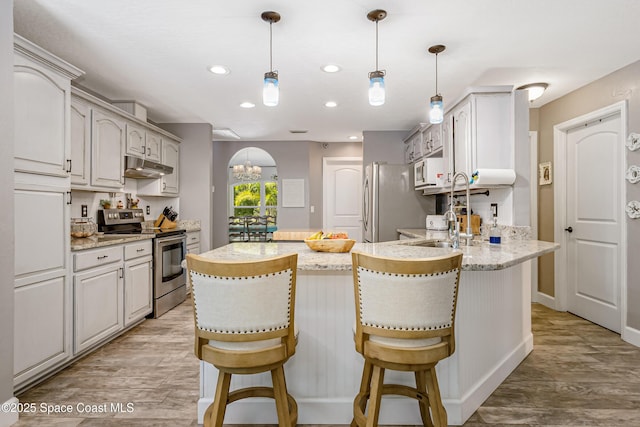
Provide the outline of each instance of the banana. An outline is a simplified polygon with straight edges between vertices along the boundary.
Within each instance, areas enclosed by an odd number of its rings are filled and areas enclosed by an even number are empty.
[[[323,232],[322,231],[318,231],[307,238],[309,240],[319,240],[322,238],[323,234]]]

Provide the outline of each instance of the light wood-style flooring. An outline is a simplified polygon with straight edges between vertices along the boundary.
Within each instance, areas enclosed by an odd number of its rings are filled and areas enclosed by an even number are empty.
[[[196,404],[199,393],[199,362],[193,354],[193,320],[190,300],[158,319],[150,319],[46,381],[19,396],[20,402],[53,405],[71,405],[75,410],[70,414],[61,413],[48,415],[42,412],[22,415],[15,427],[88,426],[165,426],[169,427],[196,426]],[[533,304],[534,351],[484,403],[465,425],[471,427],[488,426],[640,426],[640,349],[623,342],[618,335],[567,313],[556,312],[538,304]],[[88,409],[99,409],[103,403],[107,405],[107,413],[77,413],[78,405],[99,405]],[[132,412],[111,412],[110,403],[133,404]]]

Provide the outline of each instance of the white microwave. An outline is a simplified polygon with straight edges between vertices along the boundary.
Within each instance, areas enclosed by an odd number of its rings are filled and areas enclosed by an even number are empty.
[[[444,173],[443,166],[443,160],[441,157],[435,158],[436,157],[425,158],[418,161],[414,164],[414,187],[416,188],[428,186],[433,186],[437,185],[437,176]]]

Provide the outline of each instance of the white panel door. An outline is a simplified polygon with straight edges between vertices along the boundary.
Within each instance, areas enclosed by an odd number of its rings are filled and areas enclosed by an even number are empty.
[[[14,367],[15,383],[17,384],[50,367],[65,360],[70,355],[68,343],[69,337],[67,333],[67,319],[70,319],[70,310],[67,304],[67,289],[65,285],[65,277],[56,278],[16,288],[14,298]]]
[[[108,113],[93,109],[92,114],[92,161],[91,184],[95,186],[111,187],[115,189],[120,188],[124,185],[124,157],[125,125],[123,121]]]
[[[619,333],[621,326],[621,284],[620,211],[622,204],[620,180],[623,174],[620,162],[620,150],[624,148],[623,138],[620,134],[620,114],[583,124],[567,132],[567,192],[566,207],[567,259],[568,311]]]
[[[70,81],[23,57],[16,55],[14,70],[14,107],[15,135],[14,142],[15,170],[64,177],[69,176],[69,142],[67,132],[68,121],[69,93]]]
[[[152,293],[152,283],[153,279],[152,270],[152,258],[147,257],[130,261],[125,264],[125,302],[124,314],[125,316],[125,327],[151,313],[153,300]]]
[[[353,158],[325,158],[323,164],[323,204],[324,208],[323,217],[323,230],[328,231],[336,231],[347,232],[349,237],[359,242],[362,242],[362,160]]]

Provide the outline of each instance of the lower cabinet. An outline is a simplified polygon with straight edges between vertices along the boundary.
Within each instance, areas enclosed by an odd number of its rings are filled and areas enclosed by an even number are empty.
[[[74,275],[74,309],[75,315],[74,322],[75,326],[74,353],[80,353],[124,328],[123,315],[123,267],[121,263],[114,263]]]
[[[74,354],[79,354],[110,338],[127,327],[142,319],[152,311],[152,240],[144,240],[128,244],[116,245],[76,252],[74,258]]]
[[[186,248],[188,254],[198,254],[201,252],[200,243],[200,231],[191,231],[187,232],[186,241]]]
[[[153,300],[153,270],[152,245],[150,240],[147,241],[125,245],[124,285],[125,289],[124,302],[124,326],[127,327],[151,313],[153,308],[152,304]]]
[[[67,360],[71,355],[70,331],[66,328],[71,324],[67,321],[71,315],[69,288],[66,283],[66,277],[62,276],[41,281],[18,287],[14,290],[14,386],[19,387]]]

